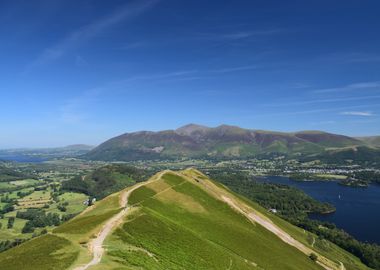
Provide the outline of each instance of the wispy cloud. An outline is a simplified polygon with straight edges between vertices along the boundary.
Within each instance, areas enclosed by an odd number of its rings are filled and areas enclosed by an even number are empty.
[[[147,47],[152,45],[151,42],[141,41],[134,41],[136,42],[132,42],[125,44],[125,45],[118,48],[120,50],[127,50],[143,48]]]
[[[100,87],[95,89],[87,90],[80,95],[71,99],[65,101],[65,102],[60,108],[60,120],[66,124],[81,124],[90,117],[88,110],[95,103],[96,103],[103,91]]]
[[[330,62],[332,61],[336,63],[341,63],[345,64],[349,63],[369,63],[380,62],[380,54],[376,53],[360,52],[337,52],[339,53],[335,53],[329,54],[323,57],[322,58],[321,60]]]
[[[330,112],[335,114],[341,112],[349,112],[359,110],[364,108],[373,107],[377,108],[380,107],[380,104],[372,104],[370,105],[358,105],[343,107],[322,108],[320,109],[303,110],[291,111],[287,111],[272,113],[263,113],[261,112],[249,117],[250,118],[272,117],[277,116],[287,116],[298,115],[313,114],[328,113]],[[240,113],[248,115],[251,113],[248,111],[243,111]]]
[[[328,103],[345,102],[350,101],[371,100],[376,99],[380,99],[380,95],[371,95],[369,96],[348,97],[337,98],[321,99],[315,99],[296,101],[289,102],[283,101],[285,102],[277,103],[263,104],[264,107],[284,107],[288,106],[305,105],[313,104]]]
[[[324,121],[314,122],[310,123],[310,125],[315,126],[325,125],[329,125],[336,124],[336,121],[331,120],[328,120]]]
[[[284,29],[267,29],[265,30],[243,31],[234,32],[232,33],[222,34],[218,36],[215,36],[215,37],[226,40],[235,40],[244,39],[252,37],[263,36],[269,36],[277,34],[284,32]]]
[[[153,7],[160,0],[146,0],[142,1],[137,1],[131,4],[124,5],[116,11],[102,18],[80,28],[70,33],[59,42],[51,47],[44,49],[40,55],[31,63],[26,68],[26,72],[34,67],[46,64],[62,57],[65,53],[99,35],[111,27],[125,20],[134,18],[138,16]]]
[[[373,116],[375,115],[371,112],[367,111],[347,111],[339,113],[342,115],[356,116],[360,116],[367,117]]]
[[[181,70],[162,73],[147,74],[132,76],[118,81],[114,83],[120,84],[124,84],[129,82],[144,81],[153,81],[162,80],[169,81],[192,80],[197,80],[206,78],[210,78],[217,73],[230,73],[249,70],[260,68],[260,66],[256,65],[249,65],[245,66],[241,66],[227,67],[218,69],[202,70],[195,69],[187,70]]]
[[[297,83],[293,83],[291,86],[291,88],[298,89],[306,89],[311,87],[311,85],[307,83],[301,82],[295,82]]]
[[[228,32],[220,33],[199,33],[192,37],[190,38],[193,39],[197,40],[214,41],[236,41],[248,39],[258,37],[268,37],[273,36],[284,33],[289,31],[289,29],[277,28],[272,28],[271,29],[267,29],[245,30],[240,30]]]
[[[129,82],[140,81],[154,81],[162,79],[164,79],[179,78],[184,77],[198,73],[198,71],[196,70],[179,70],[181,71],[177,71],[162,73],[151,74],[141,75],[132,76],[128,78],[118,81],[112,84],[124,84]]]
[[[227,73],[241,71],[250,70],[260,68],[260,66],[256,65],[250,65],[246,66],[230,67],[224,68],[211,70],[208,72],[217,73]]]
[[[363,82],[351,84],[341,87],[332,88],[328,88],[315,90],[312,92],[317,93],[321,93],[336,92],[353,90],[368,89],[380,89],[380,81],[372,81],[370,82]]]

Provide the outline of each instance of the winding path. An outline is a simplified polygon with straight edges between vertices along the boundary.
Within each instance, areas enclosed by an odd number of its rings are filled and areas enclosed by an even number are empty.
[[[93,256],[92,260],[88,264],[74,268],[74,270],[87,270],[88,268],[97,264],[100,262],[104,253],[103,243],[108,235],[117,227],[130,210],[132,208],[127,206],[128,198],[133,191],[144,185],[149,182],[145,182],[136,185],[121,194],[120,202],[120,206],[125,208],[124,209],[107,221],[103,226],[96,238],[93,239],[89,244],[89,249]]]

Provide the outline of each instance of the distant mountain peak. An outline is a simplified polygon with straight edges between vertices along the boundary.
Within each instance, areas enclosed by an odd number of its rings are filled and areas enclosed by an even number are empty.
[[[224,124],[220,125],[213,129],[220,130],[246,130],[248,129],[244,129],[238,126]]]
[[[188,136],[195,132],[204,132],[211,129],[211,128],[206,126],[190,123],[175,130],[176,133],[182,135],[186,135]]]

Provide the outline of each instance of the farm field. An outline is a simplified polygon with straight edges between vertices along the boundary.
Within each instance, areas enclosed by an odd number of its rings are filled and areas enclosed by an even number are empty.
[[[75,167],[71,162],[68,166],[64,161],[57,163],[29,164],[6,164],[4,168],[0,166],[0,175],[2,171],[7,172],[2,175],[0,185],[0,243],[7,241],[15,241],[18,239],[27,239],[40,234],[45,230],[50,231],[55,227],[48,220],[52,220],[57,217],[63,220],[71,217],[83,211],[87,206],[88,195],[78,192],[60,191],[61,183],[80,173],[86,173],[89,169],[88,165],[83,167],[79,162]],[[24,213],[28,211],[36,211],[29,218],[36,219],[33,221],[19,217],[18,212]],[[37,224],[37,215],[43,218],[43,223]],[[28,221],[30,224],[30,228],[25,228]],[[58,222],[54,221],[55,225]]]

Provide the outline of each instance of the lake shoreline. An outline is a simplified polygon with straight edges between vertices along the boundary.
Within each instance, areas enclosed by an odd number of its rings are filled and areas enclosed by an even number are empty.
[[[323,213],[308,213],[309,218],[332,223],[346,231],[357,239],[363,242],[375,243],[380,244],[380,236],[376,225],[380,223],[380,185],[375,184],[371,184],[366,188],[353,187],[339,184],[338,180],[320,181],[316,180],[296,181],[286,176],[277,176],[262,176],[258,178],[260,182],[264,182],[287,185],[303,190],[307,194],[315,199],[322,202],[326,202],[331,204],[337,209],[334,211],[330,211]],[[361,220],[367,220],[364,226]]]

